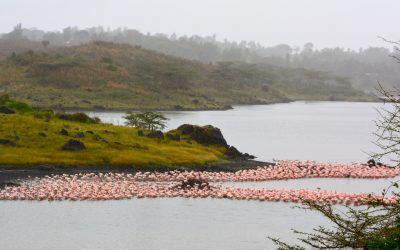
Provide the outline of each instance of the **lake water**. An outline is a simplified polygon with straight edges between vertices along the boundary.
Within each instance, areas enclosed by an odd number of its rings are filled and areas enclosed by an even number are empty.
[[[376,109],[383,105],[379,103],[322,102],[294,102],[285,104],[242,106],[235,106],[233,110],[223,111],[210,111],[192,112],[188,111],[170,112],[163,112],[169,119],[167,130],[176,128],[185,123],[204,125],[210,124],[220,128],[228,143],[235,146],[241,151],[250,153],[258,157],[262,161],[270,161],[274,159],[295,159],[349,162],[365,162],[369,159],[366,153],[376,150],[372,142],[374,138],[372,134],[375,129],[374,120],[378,119]],[[98,116],[102,121],[119,125],[124,125],[124,113],[110,112],[90,112],[90,116]]]
[[[274,245],[267,239],[267,235],[295,242],[291,228],[307,231],[318,225],[328,225],[324,218],[312,212],[292,208],[293,203],[226,200],[210,199],[162,198],[158,199],[136,199],[119,201],[83,202],[50,202],[6,201],[0,202],[0,249],[121,249],[274,249]],[[202,125],[211,124],[221,129],[228,143],[235,146],[242,151],[256,155],[259,160],[270,161],[274,159],[308,159],[326,161],[353,162],[364,162],[369,158],[364,152],[374,151],[372,132],[374,128],[373,120],[377,118],[376,108],[382,104],[374,103],[318,102],[295,102],[263,106],[239,106],[227,111],[175,112],[164,112],[171,119],[167,129],[175,128],[184,123],[189,123]],[[379,192],[397,178],[383,180],[349,179],[306,179],[250,183],[229,183],[225,184],[242,187],[267,188],[301,188],[331,190],[346,192]],[[91,113],[99,117],[104,121],[123,125],[122,113]]]

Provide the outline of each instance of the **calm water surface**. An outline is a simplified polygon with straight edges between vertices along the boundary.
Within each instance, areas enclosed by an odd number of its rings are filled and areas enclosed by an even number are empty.
[[[367,152],[376,150],[373,144],[374,120],[378,119],[376,109],[383,105],[378,103],[321,102],[294,102],[286,104],[244,106],[236,106],[233,110],[223,111],[210,111],[192,112],[188,111],[170,112],[163,112],[170,119],[166,130],[175,128],[184,123],[203,125],[212,125],[220,128],[228,143],[237,147],[239,150],[253,154],[263,161],[270,161],[274,159],[295,159],[349,162],[363,162],[368,160]],[[90,115],[99,117],[103,121],[120,125],[124,124],[123,113],[97,112],[91,112]]]
[[[237,201],[211,199],[160,198],[160,199],[138,199],[119,201],[89,202],[30,202],[26,201],[0,202],[0,249],[138,249],[274,249],[273,244],[266,238],[267,234],[294,242],[294,238],[290,231],[291,228],[307,231],[318,225],[327,225],[326,220],[317,214],[291,208],[295,204],[279,202]],[[365,161],[369,158],[363,151],[374,151],[372,133],[374,129],[373,121],[378,117],[375,108],[382,104],[375,103],[317,102],[296,102],[264,106],[240,106],[228,111],[180,112],[164,112],[170,119],[168,130],[184,123],[205,125],[210,124],[220,128],[229,143],[236,146],[241,150],[256,155],[259,160],[270,161],[274,159],[309,159],[325,161],[354,162]],[[225,184],[241,187],[268,188],[299,188],[333,190],[344,192],[379,192],[397,178],[384,180],[324,179],[316,178],[284,181],[231,183]],[[122,113],[100,113],[90,112],[104,121],[123,125]]]

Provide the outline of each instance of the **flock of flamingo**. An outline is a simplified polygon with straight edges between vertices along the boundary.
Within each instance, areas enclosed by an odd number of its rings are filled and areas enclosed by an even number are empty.
[[[220,184],[221,182],[256,181],[261,181],[306,178],[387,178],[394,177],[400,174],[400,169],[384,166],[369,166],[365,164],[350,164],[328,163],[309,161],[279,161],[275,165],[234,172],[181,171],[157,172],[117,173],[84,173],[69,175],[51,175],[40,178],[28,178],[22,182],[20,186],[9,186],[0,190],[0,200],[69,200],[73,201],[82,200],[109,200],[139,198],[176,197],[197,198],[207,198],[270,201],[298,202],[307,200],[335,204],[345,204],[362,205],[367,203],[371,198],[380,199],[387,203],[397,203],[397,198],[393,196],[387,197],[365,194],[357,194],[331,191],[299,189],[295,190],[281,189],[265,189],[227,187]],[[184,186],[191,180],[198,180],[191,185]]]

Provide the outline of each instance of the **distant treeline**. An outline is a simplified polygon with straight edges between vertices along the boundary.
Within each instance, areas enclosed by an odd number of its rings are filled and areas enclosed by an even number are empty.
[[[196,36],[183,36],[179,37],[174,34],[168,35],[159,33],[155,34],[145,34],[133,29],[107,29],[102,26],[84,29],[79,29],[75,27],[68,27],[60,31],[44,31],[36,29],[26,29],[19,24],[11,32],[1,35],[0,48],[5,47],[10,50],[10,46],[1,46],[8,41],[20,41],[21,46],[13,45],[17,51],[22,47],[37,49],[44,49],[50,46],[71,46],[96,41],[105,41],[117,43],[125,43],[187,59],[200,61],[206,63],[213,63],[221,61],[234,61],[252,63],[267,63],[285,67],[302,68],[329,72],[350,79],[354,86],[368,92],[372,92],[378,81],[385,86],[400,86],[400,76],[399,65],[389,56],[397,52],[395,48],[391,50],[386,48],[372,47],[364,49],[354,50],[339,48],[326,48],[319,50],[315,49],[313,43],[307,43],[302,47],[292,47],[286,44],[282,44],[271,47],[265,47],[253,41],[232,42],[227,40],[218,41],[215,35],[206,37]],[[13,53],[3,49],[3,53]],[[25,40],[33,41],[37,43],[30,43]]]

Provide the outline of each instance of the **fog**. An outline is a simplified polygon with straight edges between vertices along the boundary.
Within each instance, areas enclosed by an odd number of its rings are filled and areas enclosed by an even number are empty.
[[[391,47],[376,36],[381,36],[395,40],[399,39],[397,23],[400,23],[400,17],[397,12],[400,6],[399,0],[326,0],[322,1],[310,0],[249,0],[245,1],[231,0],[205,0],[201,1],[177,0],[164,1],[158,0],[135,1],[131,0],[87,0],[83,1],[73,0],[66,1],[56,0],[15,0],[11,1],[2,1],[0,13],[0,33],[10,32],[17,23],[21,23],[26,27],[34,27],[44,30],[60,30],[69,26],[77,26],[83,28],[101,25],[112,28],[125,27],[136,29],[142,32],[175,34],[179,36],[186,35],[196,35],[204,36],[216,34],[218,41],[226,39],[239,42],[243,40],[258,42],[266,47],[282,43],[301,46],[308,42],[313,42],[316,48],[333,47],[341,47],[355,49],[373,46]]]

